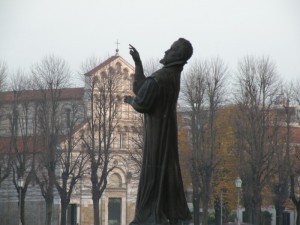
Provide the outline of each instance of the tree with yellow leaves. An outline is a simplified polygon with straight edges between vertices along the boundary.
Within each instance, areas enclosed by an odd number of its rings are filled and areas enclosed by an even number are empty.
[[[235,178],[238,176],[238,160],[237,156],[233,150],[233,146],[235,142],[235,138],[233,132],[232,121],[232,117],[234,109],[234,105],[229,105],[221,108],[218,115],[217,121],[218,133],[217,138],[219,145],[218,157],[218,161],[216,165],[215,171],[213,178],[213,199],[215,211],[216,224],[218,225],[224,222],[228,222],[228,214],[234,209],[236,209],[236,201],[232,201],[236,198],[236,189],[234,183]]]

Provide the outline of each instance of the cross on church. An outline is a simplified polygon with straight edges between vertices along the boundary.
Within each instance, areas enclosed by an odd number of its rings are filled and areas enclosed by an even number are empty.
[[[118,49],[120,42],[119,44],[118,39],[116,43],[115,43],[117,46],[116,51],[116,55],[118,55],[119,49],[119,47]]]

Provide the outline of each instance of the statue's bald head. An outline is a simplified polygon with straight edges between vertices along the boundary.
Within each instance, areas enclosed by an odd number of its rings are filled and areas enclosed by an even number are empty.
[[[193,53],[193,48],[190,42],[187,40],[183,38],[179,38],[176,42],[180,43],[181,49],[180,47],[178,54],[179,52],[181,59],[182,57],[182,60],[186,61],[190,59]]]
[[[192,56],[193,52],[193,48],[190,42],[187,40],[183,38],[179,38],[177,41],[176,40],[166,52],[165,50],[165,56],[160,61],[162,64],[167,65],[171,63],[178,62],[185,62]]]

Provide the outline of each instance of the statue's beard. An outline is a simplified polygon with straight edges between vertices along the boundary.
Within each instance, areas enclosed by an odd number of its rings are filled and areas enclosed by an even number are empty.
[[[165,65],[166,61],[165,62],[165,58],[162,58],[159,62],[164,65]]]
[[[178,61],[182,60],[181,59],[181,58],[177,56],[170,56],[166,55],[168,56],[165,55],[159,62],[164,65],[165,65]]]

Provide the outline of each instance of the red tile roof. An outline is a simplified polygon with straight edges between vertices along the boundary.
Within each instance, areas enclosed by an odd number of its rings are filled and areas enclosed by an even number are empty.
[[[25,138],[19,137],[15,140],[16,144],[17,145],[13,146],[13,139],[12,141],[11,137],[0,137],[0,153],[16,153],[16,151],[21,152],[31,153],[34,152],[39,152],[43,150],[44,148],[42,147],[41,138],[39,137],[38,136],[35,140],[33,136],[29,136]]]
[[[23,90],[25,91],[17,92],[12,91],[6,92],[0,92],[0,102],[10,102],[14,100],[16,95],[19,94],[18,99],[18,100],[23,101],[29,100],[30,101],[43,99],[41,90]],[[77,100],[83,99],[84,92],[84,88],[62,88],[64,89],[59,89],[57,90],[61,91],[59,99],[62,100],[68,100],[75,99],[73,100],[79,99]],[[46,90],[46,94],[50,96],[50,90]]]
[[[16,141],[16,145],[14,148],[12,145],[12,141],[11,137],[1,137],[0,135],[0,153],[8,153],[10,152],[15,153],[17,148],[19,152],[37,152],[44,151],[46,147],[43,147],[42,137],[40,136],[36,136],[34,140],[34,136],[28,136],[26,137],[18,136],[15,141]],[[73,134],[74,134],[79,131],[86,125],[87,121],[88,120],[83,120],[83,121],[74,127]],[[60,135],[58,138],[58,142],[59,144],[67,140],[68,136],[66,135]]]

